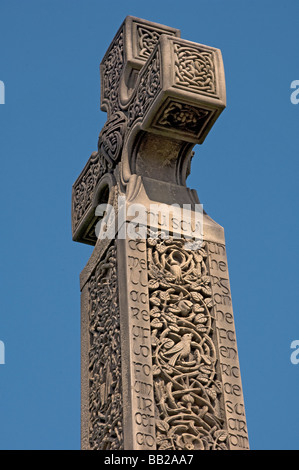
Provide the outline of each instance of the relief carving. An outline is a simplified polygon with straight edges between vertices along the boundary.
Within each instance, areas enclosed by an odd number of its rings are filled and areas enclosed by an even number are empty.
[[[91,450],[118,450],[123,448],[123,432],[121,376],[120,325],[116,265],[116,250],[114,246],[108,249],[105,257],[98,265],[95,272],[91,277],[89,284],[89,294],[90,298],[89,313],[90,328],[89,329],[90,339],[89,362],[89,445]]]
[[[111,115],[119,109],[118,96],[119,85],[124,63],[124,33],[122,28],[118,35],[115,39],[109,52],[104,61],[103,66],[102,84],[103,96],[103,102],[109,104],[109,108]]]
[[[85,168],[75,183],[73,188],[72,213],[72,219],[73,231],[75,231],[81,220],[84,215],[91,206],[94,189],[100,179],[108,170],[108,163],[104,156],[99,154],[99,152],[93,152]]]
[[[110,119],[106,122],[99,136],[98,146],[99,152],[106,160],[108,165],[108,169],[112,169],[120,157],[123,145],[124,138],[127,126],[127,121],[126,117],[124,113],[119,111],[112,115]]]
[[[133,207],[135,201],[145,201],[146,211],[151,201],[180,204],[197,201],[196,193],[185,186],[193,145],[203,142],[226,105],[224,71],[220,50],[181,39],[179,30],[128,16],[118,31],[101,63],[101,109],[109,115],[98,139],[98,151],[93,153],[73,187],[72,220],[73,240],[97,245],[81,278],[82,298],[83,353],[82,446],[92,450],[220,450],[248,448],[248,443],[226,257],[224,243],[208,242],[199,245],[185,240],[151,235],[146,240],[120,236],[121,228],[129,226],[127,218],[121,223],[121,207],[117,203],[118,194],[125,198],[125,209]],[[108,203],[114,208],[117,222],[117,240],[98,239],[94,229],[106,223],[99,212],[95,213],[96,204]],[[222,232],[218,226],[207,223],[208,236],[222,242]]]
[[[73,187],[72,221],[73,239],[84,243],[95,244],[95,240],[89,235],[93,219],[91,200],[98,181],[106,173],[113,173],[116,165],[120,162],[119,173],[120,182],[126,186],[135,169],[135,153],[131,150],[139,148],[140,138],[145,132],[147,141],[155,141],[156,135],[164,136],[161,158],[166,161],[171,153],[174,139],[180,146],[178,155],[181,161],[189,160],[191,150],[189,144],[202,143],[225,106],[225,91],[224,74],[221,55],[219,50],[181,40],[179,30],[131,17],[127,17],[114,38],[100,65],[101,75],[101,110],[106,111],[108,119],[100,135],[97,154],[93,154],[89,162]],[[142,171],[148,175],[155,160],[154,154],[152,158],[144,158]],[[175,174],[170,176],[180,185],[181,179]],[[95,165],[101,165],[101,170],[96,170]]]
[[[174,44],[175,60],[175,67],[176,83],[179,85],[212,95],[216,95],[215,65],[214,64],[213,53],[209,51],[201,51],[196,48],[191,48],[190,46],[186,46],[176,43]]]
[[[196,135],[200,130],[204,122],[211,113],[209,111],[199,108],[194,107],[189,105],[177,102],[170,102],[158,120],[157,125],[160,126],[171,129],[176,129],[180,131],[189,132]]]
[[[160,60],[160,50],[161,49],[157,48],[156,52],[153,56],[151,61],[140,77],[140,79],[135,97],[132,103],[129,108],[128,113],[129,127],[138,120],[144,116],[147,110],[161,88],[161,75],[160,71],[161,67]]]
[[[161,33],[159,34],[156,30],[147,28],[141,25],[137,25],[137,41],[139,53],[139,57],[147,59],[151,53],[159,39]]]
[[[140,24],[136,23],[136,44],[138,52],[138,58],[146,60],[150,55],[160,38],[161,34],[166,34],[170,36],[176,36],[179,31],[167,28],[162,29],[156,26],[150,26],[146,24]]]
[[[74,185],[73,191],[72,212],[72,216],[73,230],[75,231],[78,225],[88,210],[91,208],[94,191],[102,176],[113,171],[120,158],[125,134],[127,126],[126,116],[120,111],[112,115],[111,119],[106,122],[99,136],[98,143],[98,152],[93,152],[86,166],[78,179]],[[92,232],[94,232],[94,227],[91,228]]]
[[[196,450],[227,449],[227,436],[223,416],[222,388],[217,365],[217,354],[214,335],[214,321],[211,282],[206,263],[207,253],[204,243],[198,251],[185,250],[185,240],[148,238],[148,253],[151,329],[154,385],[156,409],[157,450]]]

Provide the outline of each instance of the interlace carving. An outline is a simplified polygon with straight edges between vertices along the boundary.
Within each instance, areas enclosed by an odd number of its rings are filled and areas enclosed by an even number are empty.
[[[127,121],[126,117],[124,113],[119,111],[112,115],[110,119],[106,122],[99,136],[99,140],[98,145],[99,153],[104,156],[108,163],[108,168],[111,169],[113,168],[115,163],[119,160],[121,153],[123,145],[124,137],[126,131],[127,125]]]
[[[89,445],[91,450],[118,450],[123,448],[123,431],[121,377],[120,330],[116,265],[116,250],[113,245],[107,252],[106,256],[98,265],[95,272],[91,277],[89,284],[90,307],[89,305],[90,337],[89,364]]]
[[[196,135],[201,128],[203,120],[210,114],[209,111],[191,106],[189,105],[176,102],[171,102],[166,108],[161,116],[158,121],[158,126],[160,126],[172,129],[174,128],[181,131],[189,132]]]
[[[73,230],[76,230],[83,216],[91,206],[94,188],[95,188],[99,180],[108,170],[108,161],[98,152],[93,152],[84,170],[74,185],[72,206],[72,216]]]
[[[99,135],[97,152],[93,153],[73,186],[72,218],[73,240],[95,245],[95,250],[80,277],[82,293],[82,446],[91,450],[218,450],[248,448],[247,434],[223,233],[215,223],[204,218],[202,237],[208,241],[201,244],[185,238],[163,237],[162,233],[150,233],[146,240],[131,239],[129,231],[132,209],[141,204],[150,215],[152,202],[178,206],[190,203],[193,210],[197,200],[196,192],[186,187],[186,177],[190,170],[191,150],[196,143],[202,144],[226,105],[224,69],[220,50],[181,39],[179,30],[133,17],[127,16],[101,61],[101,110],[107,112],[107,121]],[[98,205],[107,203],[113,208],[117,223],[116,240],[98,237],[98,228],[105,228],[106,219],[99,215]],[[180,218],[173,217],[170,230],[184,226]],[[158,219],[157,224],[161,231],[167,224]]]
[[[113,45],[110,51],[105,60],[104,65],[103,84],[102,82],[103,92],[103,97],[105,102],[109,104],[110,112],[111,114],[119,109],[118,96],[119,85],[121,74],[123,68],[124,62],[124,34],[122,29],[119,34],[114,41]]]
[[[215,95],[216,91],[215,68],[213,58],[213,53],[208,51],[203,51],[176,43],[174,44],[175,60],[175,65],[176,83],[179,85],[200,91],[208,94]]]
[[[227,449],[227,432],[224,428],[222,397],[222,387],[217,370],[217,355],[214,339],[214,323],[212,294],[210,285],[211,281],[206,264],[207,252],[204,243],[198,251],[186,250],[184,240],[148,238],[148,252],[151,328],[154,384],[157,415],[157,449],[162,450],[196,450]]]
[[[119,111],[112,115],[110,119],[105,124],[99,136],[98,145],[98,152],[94,152],[91,156],[85,168],[74,186],[73,201],[73,229],[75,230],[86,212],[90,209],[95,188],[104,174],[112,172],[120,158],[123,145],[124,136],[127,128],[126,117],[123,113]]]
[[[105,173],[113,173],[118,162],[123,158],[119,174],[125,184],[132,173],[135,161],[127,150],[134,148],[143,131],[147,133],[149,140],[155,135],[159,134],[169,139],[163,139],[165,145],[175,139],[181,143],[180,159],[188,160],[190,155],[188,143],[202,143],[216,120],[225,106],[225,88],[221,55],[219,50],[181,40],[179,30],[148,22],[131,17],[127,17],[108,49],[101,63],[101,109],[107,112],[108,118],[99,138],[98,155],[94,153],[73,188],[72,220],[73,240],[91,244],[95,242],[88,234],[93,223],[92,204],[100,201],[91,200],[93,191],[95,198],[99,195],[95,190],[100,179]],[[162,158],[166,158],[170,151],[165,147]],[[96,170],[98,164],[102,169]],[[134,171],[141,170],[135,167]]]
[[[139,56],[143,58],[147,59],[151,53],[159,39],[160,35],[156,30],[150,29],[140,25],[137,25],[137,41],[139,52]]]
[[[128,113],[128,121],[129,127],[138,120],[144,116],[147,110],[161,88],[160,67],[161,69],[160,60],[160,51],[158,47],[153,56],[151,61],[146,68],[141,74],[140,80],[136,95],[132,103],[129,108]]]

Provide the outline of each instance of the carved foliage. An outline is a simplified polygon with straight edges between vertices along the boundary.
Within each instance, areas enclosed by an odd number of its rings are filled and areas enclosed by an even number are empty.
[[[116,266],[116,254],[115,247],[111,246],[107,252],[106,256],[98,265],[95,272],[90,280],[89,289],[90,301],[89,314],[90,336],[89,367],[89,444],[91,450],[118,450],[123,448],[122,409],[121,374],[120,347],[120,324],[118,300]]]
[[[157,449],[162,450],[196,450],[227,449],[227,436],[222,415],[222,389],[217,370],[217,358],[214,340],[214,326],[212,294],[206,264],[207,253],[204,245],[197,251],[186,250],[183,240],[169,239],[165,240],[150,238],[148,242],[148,253],[151,327],[155,399],[158,418],[156,423],[157,431]]]
[[[215,69],[213,51],[201,50],[180,44],[176,43],[174,45],[175,59],[175,68],[176,84],[211,95],[216,95],[216,88]]]

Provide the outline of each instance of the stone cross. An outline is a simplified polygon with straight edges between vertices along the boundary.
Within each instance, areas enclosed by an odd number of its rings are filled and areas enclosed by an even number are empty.
[[[245,449],[249,447],[240,374],[223,228],[201,211],[197,193],[186,186],[195,144],[202,144],[226,104],[224,71],[221,50],[181,39],[179,30],[133,17],[126,17],[101,62],[101,109],[107,112],[107,121],[99,135],[98,150],[93,153],[73,186],[72,201],[72,228],[74,241],[94,245],[94,250],[81,275],[82,448],[102,450],[205,450]]]

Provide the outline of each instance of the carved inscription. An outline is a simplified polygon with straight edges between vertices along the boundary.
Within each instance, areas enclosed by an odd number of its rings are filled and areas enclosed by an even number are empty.
[[[116,259],[115,246],[108,250],[106,255],[98,265],[89,282],[89,335],[90,339],[89,360],[89,449],[94,450],[115,450],[123,449],[123,431],[121,377],[120,325],[116,268]]]
[[[215,307],[217,340],[219,348],[219,360],[222,377],[224,398],[229,436],[230,449],[248,449],[249,447],[244,406],[236,339],[228,272],[225,245],[208,242],[209,262],[211,276],[213,296]]]
[[[152,450],[156,449],[155,426],[155,418],[153,392],[152,372],[151,334],[150,325],[147,272],[146,249],[146,240],[135,240],[131,239],[126,241],[127,249],[127,262],[128,288],[129,296],[128,301],[129,327],[131,343],[131,351],[132,363],[131,367],[132,379],[132,417],[136,450],[148,449]]]
[[[74,240],[97,245],[81,278],[82,295],[83,395],[83,447],[92,450],[211,450],[248,449],[248,441],[225,247],[219,243],[192,241],[194,231],[202,239],[205,235],[221,242],[219,229],[210,224],[208,234],[202,234],[203,219],[187,218],[180,208],[182,201],[197,201],[195,193],[184,186],[186,173],[190,173],[191,144],[202,142],[225,106],[225,84],[220,50],[179,39],[179,30],[127,16],[101,62],[101,110],[107,112],[107,121],[99,135],[98,151],[93,153],[73,187],[72,202],[72,227]],[[130,217],[121,220],[123,199],[127,208],[139,201],[146,205],[145,222],[139,224],[146,231],[148,225],[157,230],[146,239],[130,238],[128,230],[121,232],[129,227]],[[96,238],[95,227],[104,226],[107,219],[97,220],[96,205],[108,202],[117,211],[117,240]],[[171,201],[181,211],[169,219],[163,214],[151,218],[155,213],[149,206],[152,199]],[[183,236],[174,238],[177,230]]]

